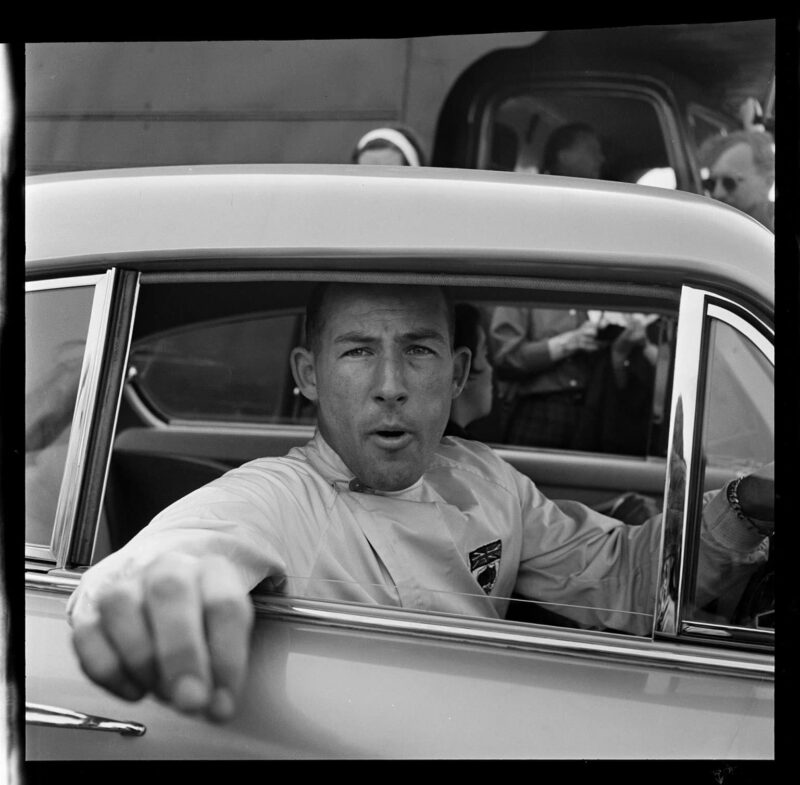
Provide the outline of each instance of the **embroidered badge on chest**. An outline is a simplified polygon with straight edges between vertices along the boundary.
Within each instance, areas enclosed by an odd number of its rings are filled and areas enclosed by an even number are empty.
[[[502,543],[500,539],[469,552],[470,570],[475,578],[486,594],[490,593],[497,579],[502,549]]]

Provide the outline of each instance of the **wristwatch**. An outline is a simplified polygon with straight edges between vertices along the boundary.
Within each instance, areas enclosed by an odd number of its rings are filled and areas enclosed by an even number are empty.
[[[743,510],[738,495],[738,488],[743,477],[739,476],[728,484],[726,491],[727,500],[730,506],[734,511],[739,519],[743,520],[755,529],[761,534],[765,536],[772,534],[775,525],[771,522],[755,520],[746,515]]]

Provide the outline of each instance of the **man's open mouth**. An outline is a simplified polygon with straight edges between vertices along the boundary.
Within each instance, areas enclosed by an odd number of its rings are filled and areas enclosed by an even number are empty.
[[[411,441],[412,437],[411,432],[400,429],[376,429],[370,433],[378,445],[386,449],[398,449],[404,447]]]

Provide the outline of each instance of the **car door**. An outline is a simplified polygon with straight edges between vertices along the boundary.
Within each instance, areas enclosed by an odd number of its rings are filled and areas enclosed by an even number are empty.
[[[181,276],[118,270],[89,280],[91,311],[69,443],[76,460],[66,466],[77,473],[73,482],[59,487],[52,544],[35,543],[26,573],[28,758],[431,757],[621,757],[633,750],[637,756],[770,757],[773,697],[769,632],[763,628],[706,622],[693,616],[688,579],[696,550],[692,536],[702,484],[694,471],[694,451],[685,455],[690,481],[680,486],[673,475],[666,489],[684,488],[673,529],[681,546],[662,566],[668,589],[659,608],[657,636],[651,638],[316,600],[256,594],[257,619],[243,704],[235,720],[222,727],[177,715],[150,698],[133,705],[114,698],[85,680],[72,653],[64,608],[83,567],[114,548],[108,528],[111,500],[103,497],[105,472],[126,432],[143,430],[121,403],[123,380],[131,381],[129,348],[137,326],[148,319],[146,288],[189,285]],[[219,427],[200,422],[173,425],[172,445],[180,457],[194,458],[216,440],[236,451],[300,435],[280,422],[255,428]],[[304,292],[290,272],[250,275],[245,288],[252,293],[259,277],[284,309]],[[694,369],[695,380],[708,361],[708,344],[678,339],[678,365]],[[697,387],[683,388],[671,399],[674,422],[678,404],[702,413],[710,406]],[[696,334],[694,294],[683,291],[680,318],[685,334]],[[698,738],[697,725],[714,728],[713,737]],[[762,396],[761,377],[745,386]],[[696,437],[685,433],[684,445],[694,446]],[[479,298],[479,280],[469,293]],[[99,473],[90,484],[90,467]],[[727,633],[721,647],[718,629]],[[162,288],[164,302],[174,302]]]
[[[174,714],[153,700],[134,707],[93,686],[80,671],[73,652],[65,613],[66,601],[91,556],[96,536],[105,537],[101,507],[111,433],[115,424],[138,275],[115,270],[87,275],[65,275],[35,279],[26,285],[26,417],[25,628],[26,760],[149,757],[190,757],[207,749],[230,750],[229,744],[221,747],[212,726]]]

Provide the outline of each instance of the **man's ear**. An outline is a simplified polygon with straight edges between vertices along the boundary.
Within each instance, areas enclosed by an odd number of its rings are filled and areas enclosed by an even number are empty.
[[[318,401],[318,395],[316,379],[315,364],[313,353],[309,350],[303,347],[296,347],[291,351],[290,358],[290,364],[295,383],[304,397],[313,402]]]
[[[454,399],[458,397],[467,381],[471,362],[471,350],[467,347],[457,347],[453,352],[453,387],[452,398]]]

